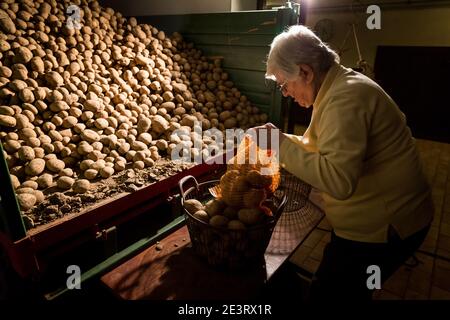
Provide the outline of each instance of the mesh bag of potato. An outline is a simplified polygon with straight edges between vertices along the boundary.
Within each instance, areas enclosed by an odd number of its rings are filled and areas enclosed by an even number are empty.
[[[227,171],[220,180],[220,184],[217,190],[218,195],[228,206],[250,208],[261,207],[268,215],[272,214],[260,205],[266,198],[271,196],[279,186],[280,180],[280,174],[279,165],[274,153],[270,150],[266,150],[259,148],[250,136],[245,136],[238,147],[236,155],[227,163]]]

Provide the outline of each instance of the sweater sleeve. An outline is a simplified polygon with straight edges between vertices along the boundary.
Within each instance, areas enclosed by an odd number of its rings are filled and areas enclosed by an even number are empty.
[[[344,200],[349,198],[354,192],[360,176],[365,155],[368,136],[369,124],[362,99],[357,99],[353,96],[342,95],[335,98],[330,99],[327,104],[322,106],[323,110],[315,125],[317,129],[317,152],[309,152],[299,144],[294,142],[290,139],[285,139],[280,147],[280,163],[291,173],[318,189],[327,193],[335,199]]]
[[[297,135],[284,133],[285,136],[295,143],[298,143],[296,144],[302,143],[303,136],[299,136]]]

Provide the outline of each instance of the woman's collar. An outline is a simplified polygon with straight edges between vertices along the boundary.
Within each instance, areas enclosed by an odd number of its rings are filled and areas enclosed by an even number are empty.
[[[339,64],[335,63],[327,72],[325,77],[322,83],[314,101],[313,106],[316,111],[321,102],[330,88],[339,72],[343,67]]]

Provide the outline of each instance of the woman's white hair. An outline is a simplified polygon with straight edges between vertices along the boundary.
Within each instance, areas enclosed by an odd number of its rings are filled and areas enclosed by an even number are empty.
[[[304,26],[300,25],[295,25],[290,27],[284,32],[275,37],[271,45],[267,61],[266,78],[276,80],[276,74],[281,74],[287,80],[293,80],[299,73],[299,64],[305,64],[310,66],[315,74],[319,74],[327,72],[334,63],[339,63],[340,59],[336,52],[332,50],[329,46],[320,40],[311,30]]]

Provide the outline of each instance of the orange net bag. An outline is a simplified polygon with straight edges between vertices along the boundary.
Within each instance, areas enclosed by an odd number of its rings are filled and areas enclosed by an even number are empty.
[[[278,188],[280,181],[280,170],[278,161],[275,152],[271,150],[266,150],[259,148],[253,140],[251,136],[246,135],[238,147],[237,154],[228,163],[228,170],[238,170],[241,175],[246,175],[248,180],[252,185],[259,186],[263,186],[269,193],[273,193]]]
[[[220,198],[229,206],[240,208],[254,208],[259,207],[264,210],[269,215],[268,209],[261,205],[265,200],[273,194],[278,187],[280,182],[280,174],[279,165],[275,153],[271,150],[264,150],[258,147],[250,136],[246,135],[238,147],[237,153],[227,164],[227,172],[221,177],[220,184]]]

